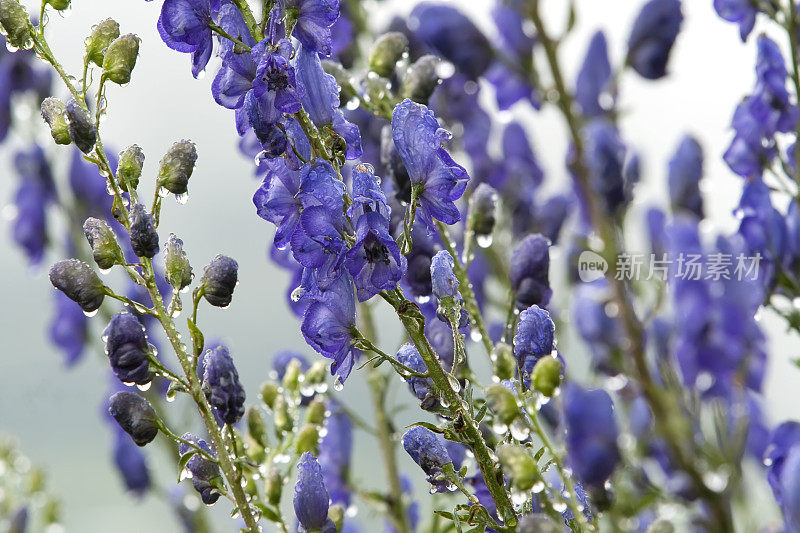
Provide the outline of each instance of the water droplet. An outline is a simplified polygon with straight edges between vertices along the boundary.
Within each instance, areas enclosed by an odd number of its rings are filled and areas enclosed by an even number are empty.
[[[152,385],[152,381],[144,384],[138,384],[136,385],[139,390],[144,392],[148,391],[151,387]]]
[[[421,296],[416,298],[416,302],[419,304],[425,304],[429,302],[430,300],[430,296]]]
[[[302,396],[307,397],[311,397],[316,393],[315,388],[311,385],[305,385],[300,388],[300,392]]]
[[[457,378],[451,374],[448,374],[448,380],[451,386],[455,392],[459,392],[461,390],[461,386]]]
[[[513,438],[519,441],[525,441],[529,437],[530,433],[530,429],[523,419],[517,418],[510,426],[510,431]]]
[[[322,383],[315,386],[316,393],[323,394],[328,391],[328,387],[327,383]]]
[[[545,487],[545,483],[542,481],[536,481],[533,485],[531,490],[536,494],[538,494],[542,492],[543,491]]]
[[[337,375],[337,377],[334,382],[333,387],[335,391],[339,392],[343,390],[344,386],[339,377]]]
[[[514,506],[517,507],[524,505],[528,498],[527,493],[523,491],[513,490],[511,495]]]
[[[159,187],[158,192],[158,196],[161,198],[166,198],[170,194],[169,190],[165,189],[166,188]]]
[[[558,501],[553,503],[553,508],[556,512],[561,513],[565,512],[567,509],[567,503],[563,501]]]
[[[482,335],[479,330],[476,327],[475,329],[471,329],[470,334],[470,339],[474,342],[480,342],[482,339]]]
[[[359,107],[360,103],[357,97],[353,96],[346,104],[346,108],[351,111],[355,110]]]
[[[279,454],[274,457],[274,462],[278,464],[287,464],[290,460],[290,459],[289,455],[285,454]]]
[[[478,235],[476,238],[476,242],[480,248],[488,248],[492,245],[493,241],[493,237],[490,233],[489,235]]]
[[[703,483],[711,490],[718,493],[724,491],[727,487],[730,476],[730,472],[723,468],[715,471],[708,472],[703,475]]]
[[[449,408],[449,407],[451,404],[449,400],[443,397],[440,397],[439,399],[439,403],[445,408]]]
[[[350,518],[357,516],[358,512],[358,507],[355,505],[351,505],[349,506],[348,506],[345,512],[346,516]]]
[[[307,293],[306,289],[302,286],[299,286],[293,290],[290,296],[290,299],[294,302],[298,302]]]
[[[174,307],[171,313],[171,317],[174,318],[178,318],[180,315],[182,311],[182,308],[180,307]]]
[[[186,479],[191,479],[193,475],[192,475],[191,471],[187,468],[183,468],[179,475],[179,481],[182,481]]]
[[[498,435],[505,435],[508,431],[508,426],[499,421],[495,421],[492,426],[492,431]]]
[[[175,198],[178,204],[183,205],[184,205],[188,202],[189,196],[188,192],[181,194],[177,194],[176,193]]]
[[[85,316],[91,318],[97,315],[98,311],[97,308],[96,310],[90,311],[84,311]]]

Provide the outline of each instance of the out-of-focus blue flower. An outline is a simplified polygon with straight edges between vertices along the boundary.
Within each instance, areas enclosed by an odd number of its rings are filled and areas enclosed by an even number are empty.
[[[361,140],[360,134],[357,126],[346,119],[343,113],[339,108],[339,88],[334,77],[323,70],[319,56],[313,49],[302,47],[296,54],[295,68],[298,82],[304,89],[302,104],[314,124],[319,128],[330,128],[346,142],[345,158],[350,159],[357,159],[362,155]]]
[[[328,518],[329,500],[329,495],[324,481],[321,467],[316,458],[308,452],[304,452],[298,462],[297,467],[297,478],[294,490],[293,506],[299,523],[298,532],[303,533],[310,531],[322,531],[322,533],[336,533],[336,527],[332,520]]]
[[[419,502],[413,501],[406,507],[406,515],[407,523],[411,531],[416,531],[419,521]],[[413,487],[410,478],[405,474],[401,473],[399,476],[402,491],[404,495],[411,496],[413,495]],[[387,521],[384,529],[384,533],[397,533],[397,531],[390,522]]]
[[[713,5],[718,15],[723,19],[729,22],[733,22],[738,23],[741,40],[744,42],[752,31],[755,24],[758,9],[754,3],[749,0],[714,0]]]
[[[339,16],[339,0],[282,0],[283,9],[290,19],[296,20],[293,30],[293,35],[302,43],[303,47],[312,51],[316,54],[321,54],[328,57],[332,51],[331,27],[336,21]]]
[[[787,239],[786,221],[780,212],[772,206],[769,187],[759,178],[745,183],[737,212],[740,219],[738,233],[742,236],[751,255],[761,254],[762,258],[760,262],[758,275],[766,287],[772,286],[777,271],[791,245]]]
[[[584,389],[577,385],[571,384],[565,388],[564,395],[565,417],[567,429],[566,442],[571,466],[577,477],[590,487],[601,487],[610,476],[620,460],[620,454],[617,442],[618,432],[612,401],[608,393],[601,389]]]
[[[601,31],[597,31],[593,36],[590,42],[580,70],[577,76],[575,90],[575,101],[580,107],[582,114],[587,117],[593,117],[603,115],[609,111],[608,103],[601,102],[601,97],[609,88],[612,73],[609,59],[605,34]],[[612,99],[615,95],[608,94]]]
[[[634,23],[628,41],[627,63],[644,78],[652,80],[658,79],[666,75],[666,68],[671,50],[680,29],[683,18],[680,0],[651,0],[643,6]]]
[[[431,305],[431,309],[430,313],[426,313],[426,321],[425,334],[434,350],[438,356],[446,370],[452,369],[454,360],[454,349],[452,328],[449,323],[438,319],[433,319],[436,312],[435,306]]]
[[[525,23],[519,11],[517,6],[498,3],[493,8],[491,14],[495,26],[497,30],[498,42],[497,47],[499,52],[507,56],[504,61],[495,60],[486,72],[485,77],[495,88],[495,95],[499,109],[504,110],[510,108],[513,104],[523,99],[528,99],[535,109],[539,109],[541,101],[536,89],[531,83],[528,74],[532,60],[532,53],[536,40],[526,30]],[[509,68],[511,64],[520,65],[515,69]]]
[[[113,452],[114,462],[127,490],[140,497],[150,488],[150,477],[145,456],[139,448],[134,444],[129,435],[119,427],[115,427],[114,435]]]
[[[306,371],[310,366],[308,360],[300,353],[288,350],[284,350],[278,352],[273,355],[271,363],[272,368],[275,373],[278,380],[282,380],[289,364],[293,360],[297,360],[302,371]]]
[[[33,50],[19,50],[13,53],[6,50],[6,38],[0,35],[0,142],[4,141],[14,120],[11,105],[13,96],[19,93],[34,92],[39,102],[51,94],[52,72],[37,60]]]
[[[783,472],[780,481],[780,485],[783,501],[782,507],[786,531],[796,531],[800,530],[800,447],[793,447],[785,459]]]
[[[623,170],[626,150],[616,127],[611,123],[603,119],[599,118],[591,121],[586,127],[584,132],[585,140],[585,163],[590,175],[591,191],[599,197],[607,213],[614,214],[625,202]]]
[[[551,354],[554,348],[555,326],[548,312],[534,304],[529,308],[521,312],[513,341],[514,345],[514,354],[517,359],[520,369],[532,368],[540,358]]]
[[[618,348],[622,340],[622,335],[619,323],[608,314],[606,306],[610,298],[610,289],[606,280],[602,278],[591,282],[579,284],[574,292],[572,310],[572,320],[579,334],[591,352],[594,368],[600,372],[611,374],[617,374],[619,370],[612,360],[612,355]]]
[[[703,175],[703,154],[701,146],[694,137],[687,135],[682,139],[669,163],[668,181],[670,198],[673,211],[681,211],[693,214],[699,218],[703,219],[703,205],[699,185]]]
[[[137,318],[131,313],[123,312],[113,316],[103,334],[106,344],[106,350],[113,372],[122,383],[134,383],[142,385],[149,383],[152,378],[149,368],[149,362],[148,353],[151,349],[148,343],[144,328]]]
[[[402,440],[404,449],[409,455],[424,471],[435,492],[449,492],[448,486],[449,482],[442,477],[442,468],[447,464],[453,464],[441,438],[430,430],[420,426],[414,426],[405,433]]]
[[[63,351],[65,365],[71,366],[81,359],[87,339],[88,321],[80,306],[71,300],[60,291],[55,291],[55,298],[56,302],[55,311],[49,329],[51,341]]]
[[[403,280],[408,286],[410,291],[415,297],[420,298],[430,297],[432,290],[431,273],[430,271],[431,261],[437,250],[432,238],[426,234],[425,230],[415,227],[412,233],[413,248],[407,257],[407,270]]]
[[[420,187],[418,216],[420,221],[429,228],[434,229],[433,218],[437,219],[447,224],[453,224],[460,220],[460,213],[454,202],[463,194],[469,177],[465,169],[456,163],[441,144],[451,138],[450,133],[440,127],[433,113],[426,107],[406,99],[395,108],[392,119],[392,134],[395,145],[408,172],[413,187]]]
[[[321,439],[319,445],[319,463],[321,467],[324,481],[333,504],[340,504],[347,509],[351,502],[351,491],[348,485],[348,475],[353,445],[353,427],[349,417],[336,402],[328,401],[327,405],[330,412],[325,421],[325,434]]]
[[[800,491],[797,478],[800,471],[800,422],[788,421],[777,426],[773,431],[764,456],[764,462],[767,467],[767,479],[772,490],[776,501],[783,511],[788,531],[793,531],[800,527],[800,519],[797,515]]]
[[[195,453],[189,460],[186,465],[186,469],[192,474],[191,478],[193,487],[201,496],[202,501],[207,505],[213,505],[219,498],[220,494],[211,483],[214,479],[222,477],[218,465],[204,459],[199,453]],[[216,456],[210,446],[203,440],[189,433],[185,433],[182,437],[182,439],[193,443],[211,456]],[[185,443],[180,443],[179,448],[179,453],[183,455],[194,449]]]
[[[549,283],[549,242],[541,235],[536,234],[528,236],[519,243],[512,253],[510,268],[510,283],[515,295],[515,301],[518,309],[525,309],[533,305],[544,307],[548,304],[552,293]]]
[[[160,36],[167,46],[179,52],[192,54],[192,73],[195,78],[206,66],[211,56],[213,46],[212,31],[210,26],[219,11],[221,4],[220,0],[165,0],[157,26]]]
[[[244,414],[245,391],[239,379],[238,373],[227,348],[220,346],[205,353],[204,361],[203,389],[210,405],[218,411],[223,421],[228,424],[235,424]]]
[[[16,212],[12,227],[12,238],[23,249],[30,263],[35,265],[39,263],[43,257],[47,240],[47,208],[54,200],[53,180],[50,168],[43,151],[38,144],[34,144],[27,150],[20,150],[14,156],[14,169],[20,181],[14,196],[14,204]]]

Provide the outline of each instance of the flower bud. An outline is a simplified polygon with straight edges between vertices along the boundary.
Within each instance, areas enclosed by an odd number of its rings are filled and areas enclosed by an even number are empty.
[[[112,42],[120,36],[119,24],[114,20],[109,18],[94,26],[91,33],[85,41],[86,51],[87,58],[98,66],[102,68],[106,50]]]
[[[132,70],[134,69],[138,57],[140,40],[135,34],[126,34],[115,39],[107,48],[103,61],[103,75],[107,80],[120,85],[126,84],[130,82]]]
[[[68,126],[68,132],[70,137],[77,147],[84,153],[88,153],[92,151],[96,142],[96,128],[88,112],[85,110],[73,99],[66,105],[65,114]]]
[[[52,97],[48,97],[41,103],[41,113],[43,118],[49,126],[52,137],[57,144],[66,145],[71,144],[71,139],[69,133],[67,121],[65,117],[65,105],[59,99]]]
[[[188,190],[188,181],[192,174],[197,158],[197,153],[195,144],[187,140],[183,140],[173,144],[161,160],[157,180],[158,186],[163,187],[171,193],[178,195],[186,194]]]
[[[133,383],[144,385],[150,382],[152,378],[149,368],[149,359],[148,355],[151,349],[148,343],[144,328],[137,318],[132,313],[122,312],[113,316],[103,334],[106,344],[105,350],[114,374],[124,383]]]
[[[169,284],[179,291],[183,289],[189,285],[193,278],[192,269],[186,254],[183,250],[183,241],[171,233],[165,245],[165,278]]]
[[[7,41],[10,45],[20,49],[29,48],[31,44],[31,26],[29,16],[25,8],[16,0],[0,0],[0,28],[5,36]]]
[[[497,448],[497,454],[501,464],[512,479],[512,484],[520,490],[524,491],[529,490],[540,477],[537,463],[529,453],[522,446],[504,444]]]
[[[273,468],[270,469],[265,477],[265,483],[264,494],[270,504],[276,505],[280,502],[283,486],[283,477],[278,468]]]
[[[408,39],[403,33],[397,32],[388,32],[378,37],[373,46],[369,56],[369,70],[385,78],[391,77],[397,62],[402,58],[408,47]]]
[[[231,258],[223,255],[218,255],[205,267],[202,280],[203,294],[209,304],[219,307],[227,307],[231,302],[233,292],[238,282],[238,263]]]
[[[192,474],[192,483],[193,487],[201,496],[202,501],[207,505],[211,505],[217,501],[220,495],[212,483],[217,478],[222,478],[218,465],[205,459],[199,453],[192,456],[186,465],[187,470]],[[211,448],[205,441],[189,433],[185,433],[182,438],[187,441],[194,443],[208,454],[213,455]],[[179,448],[179,453],[183,455],[195,449],[185,443],[180,443]]]
[[[110,399],[108,411],[124,431],[128,433],[138,446],[144,446],[153,440],[158,433],[157,420],[157,415],[149,402],[137,393],[126,391],[115,393]]]
[[[268,382],[264,382],[261,387],[260,391],[260,395],[263,402],[270,410],[274,410],[276,400],[280,393],[278,387],[274,383]]]
[[[307,406],[305,419],[307,423],[320,426],[324,423],[325,415],[327,409],[324,401],[318,400],[314,400]]]
[[[53,8],[57,10],[62,11],[68,8],[70,4],[71,0],[46,0]]]
[[[517,367],[517,363],[512,350],[511,346],[505,343],[498,343],[495,348],[494,353],[495,357],[494,366],[494,372],[497,378],[502,381],[511,379],[513,378]]]
[[[408,67],[403,76],[401,88],[401,98],[411,100],[426,105],[431,95],[440,82],[438,71],[441,60],[439,57],[432,55],[424,55]]]
[[[477,186],[469,200],[468,219],[468,226],[477,236],[487,236],[492,234],[495,225],[498,200],[498,195],[496,190],[488,184],[482,183]]]
[[[238,372],[229,353],[228,349],[223,346],[219,346],[213,350],[209,350],[204,357],[204,371],[202,387],[209,404],[216,408],[223,421],[228,424],[235,424],[244,414],[245,391],[240,381]]]
[[[264,448],[268,448],[267,433],[267,428],[259,410],[254,406],[250,406],[247,410],[246,414],[247,426],[249,435],[261,446]]]
[[[154,216],[146,212],[145,208],[142,204],[136,203],[131,210],[131,216],[130,239],[132,248],[134,252],[138,257],[147,258],[152,258],[159,252],[159,238],[156,229]]]
[[[124,152],[120,153],[116,176],[122,190],[129,193],[136,190],[138,186],[145,158],[143,151],[139,146],[134,144],[126,149]]]
[[[563,529],[560,525],[554,522],[547,516],[543,514],[537,513],[522,516],[517,525],[517,531],[520,533],[562,533]]]
[[[486,396],[486,401],[488,406],[491,411],[499,421],[506,425],[510,424],[518,417],[520,413],[514,393],[503,385],[499,384],[494,384],[487,389]]]
[[[440,250],[432,259],[430,268],[433,294],[440,300],[450,297],[455,298],[458,294],[458,290],[460,284],[453,270],[454,266],[454,262],[453,258],[447,250]]]
[[[304,373],[304,384],[312,386],[324,383],[327,375],[325,362],[317,361]]]
[[[533,370],[532,381],[533,388],[546,397],[551,397],[559,386],[561,378],[562,364],[558,357],[545,356],[536,362]]]
[[[85,313],[91,313],[97,310],[102,303],[105,295],[103,283],[89,265],[77,259],[70,259],[57,262],[50,270],[49,275],[50,280],[54,287],[61,291],[69,298],[79,304]]]
[[[105,221],[90,216],[83,225],[84,233],[92,249],[93,258],[100,269],[107,270],[118,264],[125,264],[124,255],[117,241],[114,233]]]
[[[284,396],[279,395],[275,398],[273,412],[273,420],[277,435],[279,435],[284,432],[290,432],[293,428],[293,422],[288,411],[288,405]]]
[[[423,470],[428,477],[428,482],[432,484],[432,492],[445,492],[450,490],[448,483],[443,477],[443,469],[446,464],[452,465],[453,463],[443,443],[443,439],[432,431],[420,426],[413,426],[402,436],[402,443],[405,450],[409,455]]]
[[[326,488],[320,464],[315,457],[308,453],[304,453],[298,460],[296,482],[294,491],[293,506],[300,526],[299,531],[335,531],[335,526],[328,516],[330,496]]]
[[[311,424],[305,424],[298,433],[295,438],[295,446],[297,454],[301,454],[304,452],[308,452],[316,456],[319,454],[319,426]]]
[[[282,382],[284,388],[290,391],[295,392],[299,389],[299,385],[301,372],[301,363],[296,359],[292,359],[287,365],[284,374]]]
[[[333,522],[336,527],[336,531],[343,531],[342,527],[344,522],[345,514],[345,509],[341,503],[333,504],[329,507],[328,515],[329,519]]]

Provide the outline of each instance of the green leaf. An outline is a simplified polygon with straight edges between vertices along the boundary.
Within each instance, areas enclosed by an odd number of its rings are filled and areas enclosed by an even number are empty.
[[[448,520],[453,520],[453,514],[449,512],[440,510],[435,510],[432,512],[437,515]]]
[[[195,356],[199,356],[201,354],[204,347],[204,337],[202,333],[196,325],[192,322],[191,318],[187,318],[187,322],[191,337],[192,338],[193,352]]]
[[[271,507],[268,506],[260,502],[255,502],[254,500],[253,505],[260,510],[263,517],[272,522],[279,523],[283,522],[279,513]]]
[[[431,423],[425,422],[417,422],[406,427],[408,428],[416,426],[421,426],[426,428],[435,433],[441,434],[445,434],[447,431]]]
[[[534,460],[537,462],[539,461],[544,454],[545,450],[545,447],[541,447],[535,454],[534,456]]]
[[[194,455],[198,453],[196,449],[191,449],[191,450],[182,455],[179,460],[178,469],[178,482],[182,481],[181,480],[181,475],[186,466],[188,462]]]
[[[476,415],[475,416],[475,421],[476,423],[480,423],[483,419],[487,411],[487,405],[484,403],[479,409]]]

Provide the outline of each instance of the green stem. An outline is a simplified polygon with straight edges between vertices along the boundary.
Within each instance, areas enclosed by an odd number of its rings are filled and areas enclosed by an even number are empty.
[[[247,52],[251,52],[251,48],[246,44],[239,39],[232,36],[226,31],[223,28],[212,22],[210,22],[209,27],[212,31],[216,33],[222,37],[227,39],[231,41],[240,47]]]
[[[246,0],[231,0],[241,13],[246,24],[252,36],[256,42],[260,42],[263,38],[263,35],[257,22]]]

